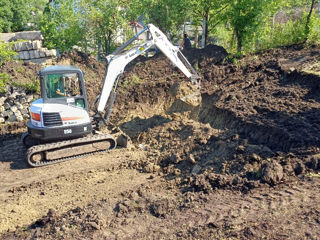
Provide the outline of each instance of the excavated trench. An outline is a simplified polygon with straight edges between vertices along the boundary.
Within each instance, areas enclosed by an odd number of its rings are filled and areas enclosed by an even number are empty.
[[[180,100],[175,93],[175,84],[185,81],[185,77],[160,56],[133,64],[122,79],[109,126],[111,133],[122,131],[131,137],[134,146],[127,149],[118,149],[107,154],[36,169],[27,169],[24,158],[25,150],[20,141],[20,135],[25,130],[24,123],[0,126],[0,158],[2,162],[5,190],[1,193],[8,197],[3,205],[8,217],[21,215],[7,207],[6,202],[18,203],[19,210],[22,206],[26,216],[42,206],[37,221],[11,219],[12,223],[21,226],[22,220],[28,226],[7,234],[7,239],[22,236],[49,238],[76,238],[81,239],[102,238],[102,233],[109,233],[116,238],[150,238],[150,228],[156,239],[165,234],[179,238],[197,238],[205,239],[214,236],[215,231],[223,233],[221,238],[257,239],[261,236],[269,238],[305,238],[307,231],[317,236],[319,214],[316,195],[319,183],[309,175],[320,171],[320,120],[319,76],[301,71],[301,66],[313,61],[317,56],[309,53],[319,50],[274,49],[255,56],[247,56],[236,64],[218,61],[224,51],[214,46],[208,49],[196,50],[191,55],[191,62],[198,65],[198,70],[203,78],[201,91],[202,103],[200,107],[191,106]],[[98,77],[92,74],[87,83],[89,99],[93,99],[99,91]],[[53,204],[65,207],[56,214],[50,210],[47,216],[42,217]],[[147,225],[143,237],[134,235],[143,224]],[[99,74],[103,75],[103,66],[96,64]],[[297,230],[295,236],[292,229],[310,229],[302,232]],[[24,206],[30,202],[35,204],[29,209]],[[187,230],[185,234],[179,235],[182,228]],[[170,230],[177,231],[177,235],[171,234]],[[118,234],[123,227],[123,236]],[[66,201],[61,203],[61,195]],[[234,230],[238,235],[230,234]],[[280,227],[275,233],[275,226]],[[113,180],[113,188],[109,188]]]

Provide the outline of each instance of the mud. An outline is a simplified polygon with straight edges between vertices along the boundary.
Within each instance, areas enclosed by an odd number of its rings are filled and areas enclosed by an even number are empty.
[[[320,59],[320,47],[313,47],[305,49],[298,46],[270,50],[234,61],[226,59],[227,54],[221,47],[209,46],[202,50],[194,50],[185,54],[201,74],[201,104],[186,104],[177,93],[177,82],[188,83],[183,75],[161,55],[148,59],[141,57],[128,67],[121,79],[116,102],[108,128],[113,131],[118,128],[131,138],[131,147],[127,149],[120,148],[109,153],[75,160],[43,168],[31,169],[26,167],[23,158],[25,150],[19,143],[19,138],[24,126],[16,126],[9,130],[3,126],[1,138],[1,160],[0,229],[3,239],[231,239],[319,239],[320,219],[319,205],[320,135],[320,113],[319,90],[320,80],[316,65]],[[60,62],[76,64],[91,76],[86,78],[89,95],[92,102],[98,91],[105,66],[86,55],[74,52],[63,56]]]

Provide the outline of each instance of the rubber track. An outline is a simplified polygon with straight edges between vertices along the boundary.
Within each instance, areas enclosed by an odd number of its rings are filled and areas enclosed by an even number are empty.
[[[27,152],[27,163],[32,167],[39,167],[53,164],[70,160],[76,158],[82,157],[95,154],[96,153],[107,152],[110,150],[114,149],[116,146],[116,141],[112,135],[106,134],[98,134],[96,135],[88,136],[81,138],[70,140],[62,141],[54,143],[43,144],[30,147]],[[35,163],[31,161],[31,157],[33,154],[43,152],[49,150],[57,149],[57,150],[63,147],[71,146],[75,144],[81,144],[81,143],[85,144],[97,141],[101,141],[102,140],[108,140],[111,142],[111,146],[109,149],[96,151],[97,152],[92,152],[88,153],[75,155],[70,157],[62,158],[54,160],[45,160]]]

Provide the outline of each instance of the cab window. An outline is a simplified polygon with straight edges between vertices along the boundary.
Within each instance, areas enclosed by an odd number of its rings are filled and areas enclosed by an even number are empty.
[[[78,74],[76,73],[68,73],[66,74],[51,74],[45,75],[45,85],[47,98],[58,98],[65,97],[80,96],[82,95],[81,90],[81,88]]]

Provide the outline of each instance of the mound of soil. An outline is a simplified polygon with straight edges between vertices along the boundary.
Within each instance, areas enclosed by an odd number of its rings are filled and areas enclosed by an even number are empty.
[[[186,54],[201,76],[201,104],[190,107],[175,96],[176,84],[189,82],[163,55],[159,54],[149,59],[141,58],[128,66],[120,81],[116,102],[108,128],[119,128],[131,138],[134,146],[130,149],[119,149],[109,155],[86,159],[87,167],[80,162],[66,162],[67,170],[61,165],[51,166],[63,175],[54,177],[51,169],[35,170],[34,173],[51,176],[46,180],[31,182],[30,186],[8,189],[15,195],[10,195],[10,202],[18,202],[29,193],[35,199],[33,192],[45,198],[47,194],[52,197],[60,211],[45,209],[36,221],[3,235],[3,239],[22,238],[56,239],[148,239],[152,238],[193,239],[221,238],[226,239],[318,239],[320,213],[318,208],[320,157],[320,102],[319,95],[320,77],[310,71],[320,59],[320,47],[305,49],[296,46],[269,50],[252,56],[246,56],[233,62],[223,61],[227,54],[221,47],[209,46],[201,50],[193,50]],[[75,64],[88,72],[86,82],[91,101],[98,94],[101,84],[97,79],[102,79],[104,65],[85,55],[75,52],[61,57],[60,62]],[[52,193],[52,189],[71,198],[77,204],[63,203],[69,206],[68,211],[56,202],[62,201]],[[86,172],[70,174],[74,165]],[[68,188],[69,184],[77,185],[77,191]],[[14,208],[11,216],[17,215]],[[86,195],[93,200],[85,200]],[[67,190],[73,192],[69,197]]]

